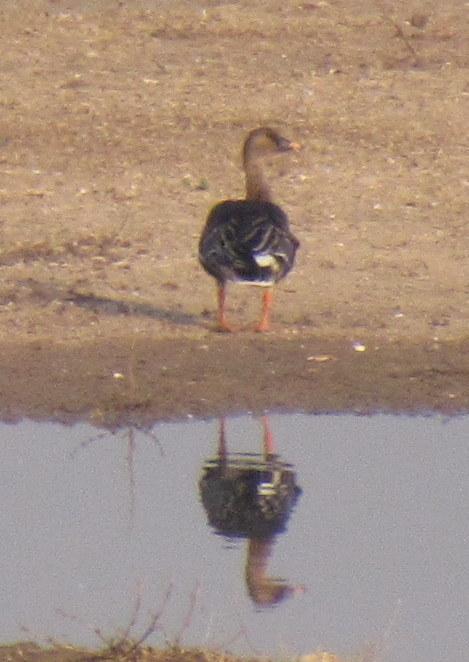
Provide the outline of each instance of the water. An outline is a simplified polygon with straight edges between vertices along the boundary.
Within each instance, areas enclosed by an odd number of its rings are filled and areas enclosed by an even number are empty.
[[[256,542],[217,534],[209,527],[198,489],[205,462],[217,452],[220,433],[219,421],[159,424],[146,431],[130,428],[108,433],[86,424],[67,426],[26,421],[13,425],[0,424],[0,577],[0,629],[3,641],[49,637],[86,645],[99,645],[94,629],[98,627],[105,636],[113,636],[137,615],[132,635],[139,636],[154,613],[161,610],[157,631],[149,641],[156,645],[177,639],[184,645],[222,646],[239,653],[308,653],[320,648],[350,654],[374,645],[388,662],[466,661],[468,657],[469,607],[469,416],[446,420],[436,417],[271,415],[270,429],[281,459],[289,464],[302,491],[287,518],[286,530],[261,543],[262,579],[281,578],[287,595],[270,609],[253,600],[248,560],[256,554]],[[243,417],[226,421],[226,442],[230,451],[262,453],[264,432],[261,420]]]

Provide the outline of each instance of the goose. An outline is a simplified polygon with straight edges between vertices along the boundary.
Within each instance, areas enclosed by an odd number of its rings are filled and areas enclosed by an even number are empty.
[[[262,416],[263,432],[262,454],[228,452],[225,418],[219,420],[218,450],[217,455],[207,460],[204,464],[199,484],[200,496],[207,515],[208,523],[217,533],[229,539],[248,538],[245,567],[245,578],[248,595],[258,607],[270,607],[290,597],[301,595],[305,589],[300,585],[296,586],[283,579],[270,576],[269,563],[278,536],[285,532],[288,520],[302,491],[296,482],[296,474],[292,465],[282,460],[275,450],[275,444],[267,416]]]
[[[293,266],[299,242],[289,229],[289,221],[285,212],[272,201],[271,192],[265,178],[262,162],[263,158],[271,154],[300,150],[300,145],[285,138],[271,127],[259,127],[249,132],[245,140],[242,153],[246,187],[245,199],[223,201],[215,205],[209,213],[199,241],[199,261],[206,272],[216,280],[218,307],[217,330],[229,332],[234,330],[227,320],[225,308],[227,282],[249,284],[264,287],[262,316],[255,330],[262,332],[269,330],[274,284],[285,277]]]

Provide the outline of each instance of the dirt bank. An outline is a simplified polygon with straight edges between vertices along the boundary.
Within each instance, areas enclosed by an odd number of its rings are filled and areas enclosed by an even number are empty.
[[[128,416],[141,420],[269,408],[315,411],[436,410],[451,412],[468,410],[469,274],[468,192],[469,38],[467,7],[460,1],[395,3],[361,0],[352,10],[347,2],[162,2],[8,2],[2,2],[0,160],[0,412],[3,417],[83,417],[110,422]],[[218,200],[243,193],[238,150],[246,131],[259,124],[271,124],[304,145],[298,156],[272,165],[272,187],[302,244],[296,269],[277,289],[273,331],[262,338],[248,331],[232,337],[213,333],[214,285],[197,264],[197,240],[208,209]],[[257,315],[259,294],[244,290],[232,293],[230,315],[246,325]]]

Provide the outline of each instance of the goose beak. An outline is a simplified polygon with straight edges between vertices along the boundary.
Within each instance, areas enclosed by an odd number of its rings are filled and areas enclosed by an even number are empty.
[[[277,143],[277,147],[278,151],[283,152],[294,151],[298,151],[301,149],[301,145],[286,138],[281,137]]]

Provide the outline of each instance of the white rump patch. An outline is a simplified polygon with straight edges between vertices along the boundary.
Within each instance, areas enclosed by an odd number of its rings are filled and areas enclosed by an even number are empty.
[[[276,261],[275,257],[270,254],[266,253],[261,253],[254,255],[254,258],[259,267],[263,268],[266,267],[273,267],[276,265]]]
[[[242,280],[240,279],[233,282],[237,283],[236,284],[253,286],[260,287],[270,287],[274,284],[274,280],[264,281],[256,280],[250,281],[252,280]]]

